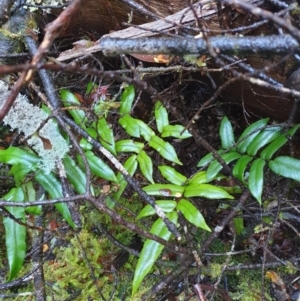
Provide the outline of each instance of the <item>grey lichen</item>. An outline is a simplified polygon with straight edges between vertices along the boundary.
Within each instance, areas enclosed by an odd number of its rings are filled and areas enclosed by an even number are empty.
[[[60,0],[27,0],[26,2],[28,5],[33,4],[31,5],[48,6],[58,6],[66,3],[68,1]],[[37,7],[30,7],[29,5],[29,10],[32,11],[34,11],[38,9]],[[50,11],[50,9],[45,9],[45,11],[49,13]]]
[[[69,150],[68,144],[59,131],[57,124],[52,119],[46,120],[50,116],[40,108],[29,103],[28,98],[24,95],[19,94],[9,112],[4,119],[4,123],[10,126],[12,130],[16,130],[20,133],[22,132],[27,140],[28,144],[37,152],[41,159],[41,163],[40,167],[43,169],[45,173],[49,173],[54,170],[58,161],[62,160]],[[4,81],[0,81],[0,109],[1,109],[7,98],[10,93],[7,85]]]

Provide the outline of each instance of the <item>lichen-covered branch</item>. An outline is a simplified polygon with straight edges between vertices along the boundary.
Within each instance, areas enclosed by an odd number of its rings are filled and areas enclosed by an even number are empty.
[[[104,37],[99,40],[99,47],[106,56],[113,56],[124,53],[131,54],[170,54],[182,56],[188,54],[209,54],[207,42],[201,38],[197,39],[193,38],[178,37],[172,38],[168,37],[156,38],[145,38],[127,39]],[[222,36],[212,37],[208,38],[210,45],[215,49],[216,53],[237,55],[250,54],[286,54],[299,49],[299,44],[294,38],[289,35],[282,35],[280,36],[274,35],[268,36],[259,36],[235,37]]]

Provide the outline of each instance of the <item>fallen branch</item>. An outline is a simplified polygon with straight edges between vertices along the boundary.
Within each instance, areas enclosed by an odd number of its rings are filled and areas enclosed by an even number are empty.
[[[160,38],[147,38],[127,39],[104,37],[99,40],[99,47],[106,56],[113,56],[124,53],[131,54],[169,54],[182,56],[188,54],[209,54],[207,42],[203,39],[187,38],[180,37],[172,38],[168,37]],[[258,36],[234,37],[222,36],[209,38],[210,46],[214,48],[217,53],[238,55],[251,54],[286,54],[295,51],[299,51],[299,44],[294,38],[289,35],[272,35],[268,36]]]

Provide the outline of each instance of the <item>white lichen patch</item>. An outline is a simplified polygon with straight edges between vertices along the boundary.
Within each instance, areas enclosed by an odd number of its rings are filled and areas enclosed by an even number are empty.
[[[69,150],[69,145],[60,133],[56,122],[50,119],[47,122],[48,114],[38,107],[29,103],[28,98],[24,95],[19,94],[9,112],[4,119],[4,124],[9,125],[13,131],[14,130],[24,133],[25,138],[30,138],[26,141],[41,158],[41,167],[45,173],[49,173],[54,170],[57,162],[63,159]],[[0,80],[0,109],[1,109],[7,98],[10,92],[5,82]]]
[[[68,1],[62,0],[27,0],[26,2],[28,5],[33,4],[31,5],[48,6],[59,6],[66,3]],[[39,8],[35,7],[32,7],[28,6],[30,11],[35,11]],[[50,13],[51,9],[46,9],[44,10],[48,13]]]

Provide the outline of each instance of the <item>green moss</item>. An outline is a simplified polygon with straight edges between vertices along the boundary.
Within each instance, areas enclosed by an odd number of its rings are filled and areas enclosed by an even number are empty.
[[[68,246],[57,248],[54,252],[56,256],[55,262],[45,262],[45,278],[47,282],[53,280],[53,287],[46,295],[54,294],[54,300],[62,300],[70,296],[72,292],[77,291],[81,292],[77,300],[87,300],[88,296],[95,300],[99,300],[99,293],[97,287],[92,278],[89,265],[93,270],[102,294],[108,299],[113,290],[115,293],[113,300],[124,300],[123,296],[130,296],[133,273],[136,263],[136,258],[130,256],[130,258],[120,271],[112,272],[111,265],[115,257],[120,250],[114,245],[101,233],[97,235],[92,230],[100,223],[107,228],[110,233],[123,244],[129,245],[133,238],[134,234],[130,231],[112,221],[110,217],[95,210],[88,203],[84,206],[81,206],[80,211],[83,218],[84,228],[78,233],[78,237],[71,238]],[[126,199],[121,199],[119,203],[133,211],[140,210],[143,206],[138,199],[134,198],[130,200]],[[134,299],[128,297],[126,300],[140,300],[140,296],[150,288],[155,279],[148,277],[145,282],[142,289]],[[135,217],[127,211],[115,205],[115,209],[121,216],[134,223]]]
[[[238,271],[234,274],[228,275],[230,289],[228,290],[232,293],[228,293],[233,300],[248,301],[256,301],[261,299],[262,283],[261,279],[262,275],[261,274],[261,270],[252,270],[248,270]],[[266,300],[270,300],[269,289],[269,283],[266,279],[264,289]]]

